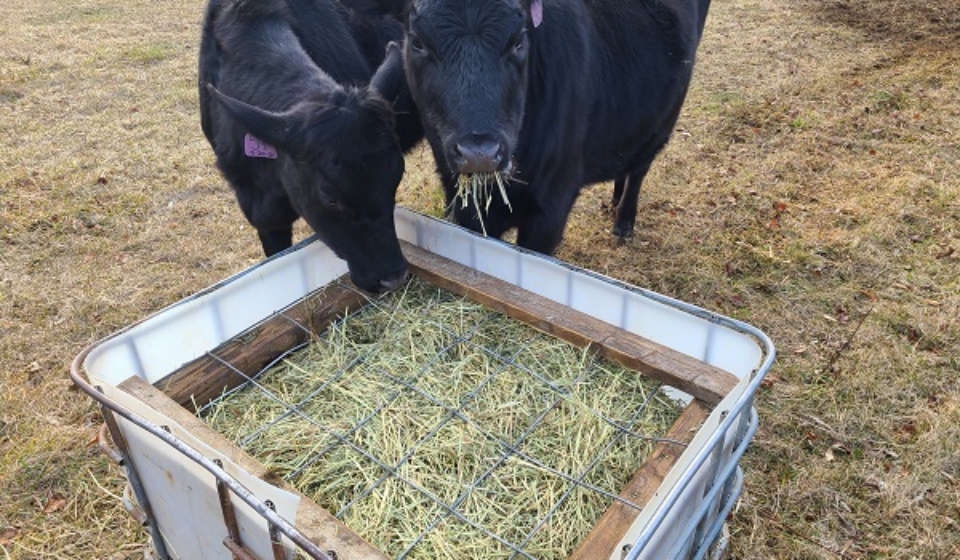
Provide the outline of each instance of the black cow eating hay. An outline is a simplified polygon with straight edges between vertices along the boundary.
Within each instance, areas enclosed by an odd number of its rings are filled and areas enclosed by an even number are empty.
[[[256,229],[267,257],[292,246],[292,225],[299,216],[348,264],[352,281],[363,289],[374,292],[396,288],[406,276],[407,263],[399,247],[393,220],[394,197],[404,169],[403,152],[421,138],[419,120],[408,108],[396,120],[391,102],[405,91],[400,52],[395,45],[386,56],[388,40],[402,39],[403,29],[395,14],[377,13],[378,4],[356,0],[350,6],[330,0],[211,0],[207,6],[199,58],[200,106],[202,128],[215,153],[219,169],[230,184],[247,219]]]
[[[668,140],[679,115],[691,79],[695,55],[710,0],[410,0],[404,55],[407,79],[435,157],[454,220],[473,229],[498,237],[515,226],[519,245],[549,254],[558,247],[573,204],[582,186],[614,179],[615,233],[623,238],[633,232],[640,184],[655,157]]]

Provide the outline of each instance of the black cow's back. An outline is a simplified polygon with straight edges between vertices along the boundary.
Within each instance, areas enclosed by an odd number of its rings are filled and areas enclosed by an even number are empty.
[[[592,98],[587,139],[584,148],[584,184],[613,180],[618,174],[634,169],[650,150],[659,149],[668,139],[683,103],[693,70],[695,55],[699,40],[698,0],[590,0],[596,58],[590,76]]]
[[[292,223],[301,216],[325,243],[347,262],[352,281],[365,290],[394,289],[405,276],[407,265],[397,240],[393,219],[396,189],[403,174],[403,154],[397,133],[393,102],[405,90],[399,49],[393,48],[388,58],[387,42],[397,37],[402,26],[393,14],[362,14],[334,0],[209,0],[201,38],[198,66],[201,126],[217,158],[217,166],[234,191],[244,214],[257,231],[267,257],[292,245]],[[404,129],[405,146],[418,140],[419,120]],[[417,113],[406,110],[408,122]]]
[[[590,15],[583,0],[543,0],[544,23],[539,28],[528,30],[531,37],[531,49],[528,74],[527,103],[520,141],[517,150],[519,179],[548,176],[558,172],[568,175],[581,173],[579,152],[586,138],[589,121],[592,116],[587,109],[592,103],[595,88],[590,73],[596,58],[589,24]]]

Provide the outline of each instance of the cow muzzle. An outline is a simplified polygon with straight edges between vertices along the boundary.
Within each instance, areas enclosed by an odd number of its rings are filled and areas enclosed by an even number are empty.
[[[492,137],[474,135],[456,142],[453,147],[452,158],[454,166],[460,174],[467,175],[481,173],[491,173],[499,171],[506,171],[508,160],[504,143]]]
[[[402,286],[408,278],[408,274],[407,270],[403,270],[402,272],[380,279],[379,284],[382,292],[387,292],[392,291]]]

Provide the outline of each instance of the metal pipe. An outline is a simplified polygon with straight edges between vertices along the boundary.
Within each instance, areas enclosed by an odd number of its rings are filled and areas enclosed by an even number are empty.
[[[682,473],[677,481],[667,494],[635,542],[630,559],[634,560],[652,539],[665,520],[667,516],[697,474],[702,466],[713,452],[716,445],[720,445],[735,422],[743,414],[756,413],[747,406],[752,404],[754,395],[775,358],[775,352],[772,342],[764,333],[748,325],[730,320],[726,320],[722,322],[736,325],[740,331],[749,333],[760,341],[767,352],[762,363],[744,390],[747,397],[742,396],[736,401],[702,448],[694,455],[688,468]]]
[[[259,560],[256,556],[251,553],[241,545],[234,541],[230,537],[226,537],[222,542],[225,547],[231,552],[236,560]]]
[[[121,453],[116,450],[107,440],[108,426],[105,421],[101,426],[98,432],[98,445],[102,453],[112,460],[116,464],[120,466],[124,466],[124,459]]]
[[[127,512],[143,527],[148,527],[149,519],[145,513],[130,495],[132,491],[130,484],[126,484],[123,491],[122,498],[122,502]]]
[[[285,553],[280,534],[276,525],[268,521],[268,530],[271,542],[274,560],[285,560]],[[272,501],[268,500],[264,503],[270,509],[275,511],[275,506]]]
[[[717,534],[726,516],[732,509],[742,487],[742,473],[739,469],[739,459],[732,460],[727,461],[719,474],[722,479],[733,477],[739,479],[735,484],[736,493],[731,493],[731,498],[728,503],[722,504],[719,511],[724,518],[717,517],[714,523],[714,528],[707,532],[702,543],[698,543],[702,548],[700,552],[705,553],[709,546],[711,538]],[[722,490],[722,486],[716,486],[700,503],[694,511],[692,518],[703,519],[716,498],[716,494]],[[750,441],[758,426],[758,418],[755,410],[751,409],[748,411],[753,419],[748,430],[748,436],[733,452],[731,457],[740,457],[749,445]],[[688,526],[684,532],[680,534],[676,544],[670,552],[675,552],[677,546],[695,544],[691,536],[697,526]],[[636,560],[642,552],[642,548],[634,547],[636,553],[628,556],[628,560]],[[697,559],[703,556],[692,556]]]
[[[233,542],[242,547],[242,543],[235,510],[232,503],[229,490],[223,482],[218,478],[216,484],[220,507],[227,530],[229,539]],[[213,461],[218,467],[222,468],[222,462],[218,459]],[[242,560],[235,553],[234,560]]]

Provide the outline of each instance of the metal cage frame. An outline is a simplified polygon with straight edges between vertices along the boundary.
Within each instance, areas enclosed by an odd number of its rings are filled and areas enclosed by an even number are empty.
[[[596,285],[615,294],[624,294],[623,310],[613,310],[622,326],[631,328],[626,297],[640,297],[668,311],[690,317],[707,332],[705,347],[697,358],[720,363],[736,362],[741,383],[714,410],[715,421],[679,464],[674,467],[652,501],[623,538],[618,557],[625,560],[645,558],[698,559],[718,556],[725,546],[724,525],[743,488],[743,472],[738,464],[756,431],[759,421],[753,402],[762,381],[775,360],[774,344],[763,332],[750,325],[659,294],[492,239],[484,238],[451,224],[398,207],[396,215],[398,233],[403,240],[520,285],[538,284],[537,274],[555,275],[538,290],[545,296],[576,307],[573,284]],[[242,540],[232,499],[233,495],[259,516],[270,541],[269,549],[274,559],[288,558],[294,545],[313,559],[336,560],[337,554],[316,544],[276,511],[271,501],[260,497],[226,469],[219,458],[212,458],[172,434],[168,429],[107,395],[103,385],[110,382],[97,373],[97,358],[107,351],[102,347],[136,334],[136,326],[162,319],[176,309],[217,295],[218,291],[238,282],[261,281],[254,277],[270,275],[266,267],[302,266],[318,252],[331,269],[313,283],[324,284],[327,279],[345,271],[345,265],[313,237],[230,278],[85,348],[73,361],[69,372],[73,382],[100,405],[106,425],[100,436],[101,449],[114,461],[124,468],[134,500],[124,499],[125,508],[149,531],[154,552],[161,559],[173,558],[165,542],[164,531],[151,510],[149,483],[137,469],[128,440],[132,429],[148,434],[208,473],[218,495],[225,535],[221,543],[233,558],[252,559],[259,558]],[[727,342],[738,336],[736,344],[748,349],[748,358],[727,358],[711,339],[714,327],[724,330]],[[551,293],[560,277],[566,282],[566,297]],[[128,367],[144,367],[138,354]],[[142,371],[124,373],[149,378]],[[107,442],[108,432],[116,450]]]

